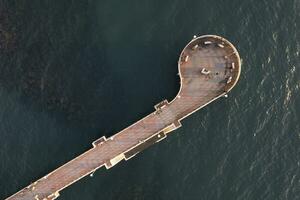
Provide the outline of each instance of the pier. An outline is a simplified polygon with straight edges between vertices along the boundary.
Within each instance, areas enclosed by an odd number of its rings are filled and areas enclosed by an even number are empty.
[[[132,125],[109,138],[103,137],[93,142],[91,149],[82,154],[50,173],[8,198],[5,200],[51,200],[55,199],[59,196],[59,192],[73,183],[88,175],[92,174],[98,169],[102,167],[109,169],[118,163],[123,160],[128,160],[140,152],[152,145],[164,139],[173,131],[180,127],[183,119],[217,99],[221,97],[226,97],[228,93],[236,84],[239,78],[241,69],[241,64],[239,55],[235,47],[228,41],[222,37],[211,35],[207,35],[199,37],[194,37],[181,52],[178,63],[178,67],[181,84],[180,89],[176,97],[169,103],[166,99],[154,106],[154,112],[146,116]]]

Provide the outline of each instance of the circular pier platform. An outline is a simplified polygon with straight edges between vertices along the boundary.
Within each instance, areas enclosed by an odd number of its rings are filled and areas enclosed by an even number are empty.
[[[178,95],[183,96],[201,96],[203,95],[218,96],[222,94],[226,95],[236,84],[239,78],[241,70],[241,66],[240,57],[235,47],[227,40],[219,36],[211,35],[205,35],[200,37],[196,37],[190,42],[187,45],[183,50],[180,56],[178,65],[179,67],[179,73],[181,80],[181,88]]]

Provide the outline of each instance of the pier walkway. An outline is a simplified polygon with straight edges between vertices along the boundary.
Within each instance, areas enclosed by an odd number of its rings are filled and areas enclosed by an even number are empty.
[[[83,177],[93,173],[97,169],[104,166],[108,169],[112,167],[122,160],[127,160],[149,146],[165,138],[172,131],[181,126],[181,120],[201,108],[220,97],[225,96],[235,85],[239,78],[241,65],[239,54],[233,45],[225,39],[218,36],[206,35],[207,36],[196,37],[183,49],[178,62],[178,66],[181,83],[180,90],[175,98],[170,102],[165,100],[155,106],[155,111],[132,125],[109,138],[103,137],[93,142],[93,148],[84,153],[52,172],[33,183],[6,200],[52,200],[58,197],[60,191],[77,181]]]

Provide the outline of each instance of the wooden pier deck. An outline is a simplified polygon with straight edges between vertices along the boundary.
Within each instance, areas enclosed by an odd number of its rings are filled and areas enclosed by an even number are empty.
[[[178,62],[178,66],[181,83],[180,89],[176,97],[170,102],[165,100],[155,106],[155,111],[132,125],[109,138],[102,137],[93,143],[93,148],[84,153],[23,189],[6,200],[52,200],[58,197],[60,191],[82,178],[92,173],[99,168],[104,166],[108,169],[112,167],[122,160],[127,160],[149,146],[165,138],[172,131],[181,126],[181,120],[201,108],[220,97],[226,95],[235,85],[239,78],[241,67],[239,54],[233,45],[225,39],[218,36],[206,35],[207,36],[196,37],[183,49]]]

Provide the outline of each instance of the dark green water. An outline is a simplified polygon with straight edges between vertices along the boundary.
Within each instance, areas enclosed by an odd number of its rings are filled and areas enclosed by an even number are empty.
[[[71,159],[90,148],[93,141],[103,135],[111,136],[154,110],[152,106],[166,98],[170,100],[176,95],[179,88],[179,79],[177,75],[177,60],[180,52],[193,35],[215,34],[223,36],[236,46],[242,58],[242,74],[239,82],[227,99],[220,99],[183,121],[183,127],[174,132],[168,139],[152,147],[128,162],[123,162],[108,171],[102,169],[96,172],[93,178],[88,177],[61,192],[60,199],[73,200],[208,200],[300,200],[300,86],[300,0],[260,0],[240,1],[236,0],[204,1],[167,0],[163,1],[67,0],[0,0],[0,199],[7,197]]]

